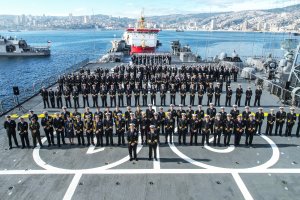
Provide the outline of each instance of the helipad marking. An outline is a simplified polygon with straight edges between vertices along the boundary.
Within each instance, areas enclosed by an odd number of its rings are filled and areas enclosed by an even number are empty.
[[[64,172],[71,171],[89,171],[93,172],[99,170],[104,170],[112,168],[124,163],[129,160],[129,155],[117,161],[107,165],[93,168],[85,169],[79,169],[81,170],[75,169],[66,169],[52,166],[43,161],[39,154],[40,148],[39,144],[33,151],[33,158],[36,163],[41,167],[48,170],[60,171]],[[137,154],[142,149],[143,145],[141,145],[141,135],[139,135],[138,139]],[[43,137],[42,142],[43,144],[46,140],[46,138],[44,138]]]
[[[235,148],[235,146],[231,145],[228,147],[224,149],[220,149],[212,148],[212,147],[207,145],[205,141],[204,149],[205,148],[213,152],[220,153],[228,153],[232,152]],[[211,142],[215,139],[213,137],[209,139],[209,142]]]
[[[64,196],[63,200],[71,200],[76,189],[78,185],[79,181],[82,176],[82,174],[80,173],[76,173],[73,178]]]
[[[232,175],[238,186],[245,199],[246,200],[253,200],[253,198],[247,188],[243,181],[238,173],[232,173]]]
[[[87,154],[92,154],[106,150],[105,149],[105,147],[99,148],[96,149],[96,146],[92,145],[90,145],[86,153]],[[97,137],[94,137],[94,141],[95,145],[97,141],[96,138]]]

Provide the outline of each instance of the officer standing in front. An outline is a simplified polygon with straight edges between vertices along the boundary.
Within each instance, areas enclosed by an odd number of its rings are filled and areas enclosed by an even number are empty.
[[[11,137],[13,137],[14,141],[16,146],[19,147],[18,142],[16,136],[16,124],[14,120],[12,120],[10,115],[7,115],[6,117],[6,121],[4,123],[4,127],[6,130],[9,142],[9,149],[12,149],[12,144]]]
[[[49,116],[47,111],[44,111],[44,118],[42,118],[41,123],[41,124],[43,127],[48,143],[48,147],[49,147],[52,145],[50,144],[55,145],[54,143],[53,126],[53,120],[51,116]]]
[[[132,161],[133,159],[133,158],[137,161],[138,161],[137,154],[137,149],[138,137],[138,133],[135,129],[135,125],[132,123],[130,124],[129,125],[129,131],[127,133],[128,148],[129,152],[129,157],[130,157],[129,161]]]
[[[40,133],[40,125],[38,121],[37,122],[36,118],[32,118],[30,123],[29,125],[29,129],[31,130],[33,141],[33,148],[37,147],[36,144],[38,139],[38,142],[41,148],[42,147],[43,147],[41,140]]]
[[[155,125],[150,125],[150,132],[148,133],[148,137],[149,153],[149,159],[148,159],[149,161],[152,160],[152,150],[154,153],[154,158],[157,162],[157,150],[158,136],[155,130]]]
[[[19,131],[19,134],[21,138],[22,148],[23,150],[25,147],[25,142],[28,149],[29,147],[30,149],[30,145],[28,135],[28,124],[21,115],[20,120],[20,121],[17,126],[17,130]]]

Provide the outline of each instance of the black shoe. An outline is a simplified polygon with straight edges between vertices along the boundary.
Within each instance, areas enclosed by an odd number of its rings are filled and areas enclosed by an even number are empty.
[[[129,161],[133,161],[133,158],[130,158]]]
[[[48,144],[48,147],[52,146],[50,145],[52,144]]]
[[[138,158],[135,158],[136,161],[138,161]]]
[[[154,157],[155,161],[159,161],[157,160],[159,159],[155,158]]]
[[[10,146],[9,149],[10,150],[13,148]]]
[[[151,158],[148,158],[149,161],[151,161]]]

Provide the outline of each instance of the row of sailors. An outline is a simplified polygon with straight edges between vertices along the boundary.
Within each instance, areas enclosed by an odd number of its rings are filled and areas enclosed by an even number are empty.
[[[138,85],[132,90],[128,84],[125,90],[121,84],[116,89],[113,84],[108,91],[103,84],[100,90],[97,90],[95,84],[93,87],[91,91],[90,91],[84,86],[81,93],[82,95],[83,107],[90,106],[89,98],[92,97],[93,103],[93,107],[98,107],[99,97],[100,95],[103,107],[107,106],[108,95],[110,98],[110,107],[117,106],[124,106],[124,95],[126,98],[127,107],[132,105],[132,97],[134,97],[135,102],[135,106],[140,105],[146,106],[148,101],[148,95],[150,91],[151,102],[152,102],[156,105],[157,96],[159,95],[161,106],[166,106],[167,89],[163,83],[159,91],[155,85],[153,85],[149,88],[145,83],[141,89]],[[205,91],[203,84],[202,84],[197,92],[194,85],[190,85],[189,91],[184,84],[179,90],[180,100],[180,104],[186,105],[186,98],[189,93],[190,105],[195,106],[195,98],[198,97],[198,105],[203,105],[203,98],[206,92],[207,100],[207,106],[214,100],[216,106],[220,106],[220,101],[223,90],[220,82],[214,88],[212,82]],[[44,103],[44,109],[49,106],[50,108],[49,99],[50,98],[51,107],[54,108],[56,103],[57,107],[62,107],[62,95],[64,95],[65,103],[66,107],[72,107],[71,98],[72,97],[75,109],[76,108],[80,107],[79,102],[79,97],[80,93],[75,86],[71,92],[66,87],[62,94],[58,86],[56,91],[53,91],[50,87],[49,92],[44,87],[41,91],[41,95]],[[260,86],[258,86],[254,93],[249,86],[245,91],[245,106],[250,106],[252,96],[254,95],[254,106],[260,106],[260,101],[262,94],[262,90]],[[232,97],[234,93],[230,85],[226,85],[225,106],[231,106],[232,101]],[[241,101],[244,91],[240,83],[235,91],[235,104],[241,107]],[[169,91],[170,93],[170,104],[176,104],[176,97],[177,91],[172,84]],[[139,101],[142,96],[142,103]]]
[[[54,119],[45,112],[41,122],[43,128],[48,142],[48,146],[54,145],[54,136],[53,132],[56,131],[57,143],[60,148],[61,142],[65,145],[65,137],[69,138],[70,144],[74,144],[74,137],[76,136],[78,140],[78,145],[85,145],[84,133],[86,134],[87,140],[87,145],[94,144],[94,133],[97,139],[97,146],[103,146],[103,135],[106,140],[106,145],[113,145],[113,131],[115,127],[115,133],[118,137],[118,145],[125,144],[125,134],[129,129],[129,124],[134,123],[136,131],[140,132],[142,137],[142,143],[147,143],[147,135],[150,125],[154,125],[158,136],[161,132],[165,137],[165,144],[169,138],[171,144],[176,125],[179,137],[178,140],[180,145],[183,138],[183,144],[186,144],[186,137],[189,132],[190,136],[190,144],[197,143],[198,135],[202,135],[202,140],[201,144],[204,145],[205,140],[209,145],[208,139],[210,134],[214,134],[214,145],[220,145],[220,135],[224,134],[224,145],[229,145],[231,134],[235,134],[235,145],[240,144],[240,134],[246,132],[246,145],[252,144],[253,134],[261,134],[261,129],[264,119],[264,113],[262,108],[259,108],[257,112],[253,115],[247,105],[241,114],[235,105],[228,115],[223,107],[218,113],[212,103],[205,113],[200,104],[197,111],[192,110],[190,106],[187,110],[183,110],[181,105],[179,109],[175,110],[172,104],[166,114],[161,106],[159,113],[155,111],[150,104],[148,109],[144,113],[139,106],[134,114],[129,106],[127,110],[124,114],[118,108],[113,112],[108,109],[103,113],[98,109],[94,114],[87,108],[84,114],[84,119],[81,119],[81,113],[75,111],[71,118],[71,114],[64,106],[62,114],[56,113]],[[16,135],[16,126],[21,138],[23,149],[26,144],[29,148],[28,127],[32,133],[33,143],[33,147],[36,147],[37,140],[42,147],[40,136],[40,126],[37,115],[30,111],[29,124],[21,117],[18,126],[8,115],[3,127],[6,129],[9,141],[9,147],[12,148],[12,136],[17,146],[18,146]],[[281,106],[275,116],[273,108],[269,111],[267,118],[267,123],[265,135],[273,135],[273,125],[276,124],[275,135],[279,132],[282,137],[283,126],[286,122],[285,136],[291,136],[292,130],[297,118],[294,107],[290,108],[290,112],[287,114]],[[299,130],[300,120],[298,120],[298,124],[296,135],[299,138]]]

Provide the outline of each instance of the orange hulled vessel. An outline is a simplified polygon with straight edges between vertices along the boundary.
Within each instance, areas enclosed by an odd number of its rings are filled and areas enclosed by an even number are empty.
[[[123,39],[124,39],[127,45],[131,47],[130,54],[143,53],[154,53],[157,47],[158,43],[157,35],[160,30],[158,29],[150,28],[146,28],[145,25],[145,18],[142,11],[142,13],[140,19],[139,19],[135,28],[127,28],[123,35]]]

